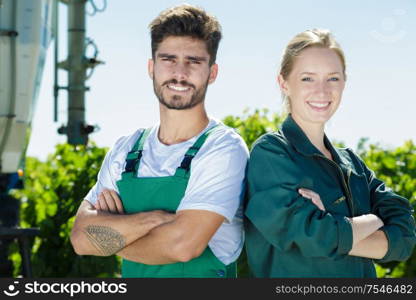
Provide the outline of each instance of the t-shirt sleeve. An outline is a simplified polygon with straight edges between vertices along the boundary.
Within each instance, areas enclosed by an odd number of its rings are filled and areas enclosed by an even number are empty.
[[[117,180],[116,175],[117,171],[111,169],[114,165],[114,155],[118,150],[119,146],[126,137],[121,137],[123,138],[119,138],[112,148],[106,154],[97,177],[97,182],[90,190],[84,199],[88,201],[94,205],[97,201],[99,195],[103,189],[110,189],[116,191],[118,194],[118,189],[116,183]]]
[[[244,186],[245,170],[248,158],[248,152],[247,148],[241,139],[236,142],[228,143],[218,146],[203,154],[199,160],[191,163],[191,176],[184,196],[177,210],[178,211],[190,209],[194,209],[211,211],[219,214],[225,217],[227,222],[231,222],[241,204],[244,193]]]

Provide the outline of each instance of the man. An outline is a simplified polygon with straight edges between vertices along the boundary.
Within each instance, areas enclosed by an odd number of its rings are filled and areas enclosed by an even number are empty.
[[[207,116],[204,105],[207,86],[215,81],[217,74],[216,54],[221,36],[220,26],[216,19],[201,9],[190,5],[181,5],[162,12],[150,25],[152,45],[152,58],[148,63],[148,72],[153,82],[154,92],[159,100],[160,124],[145,130],[140,129],[130,136],[120,138],[106,156],[98,176],[98,181],[85,198],[78,211],[70,239],[76,252],[81,255],[95,255],[106,256],[116,254],[123,258],[122,277],[236,277],[236,261],[243,247],[242,208],[243,182],[248,153],[245,143],[235,132],[218,121]]]

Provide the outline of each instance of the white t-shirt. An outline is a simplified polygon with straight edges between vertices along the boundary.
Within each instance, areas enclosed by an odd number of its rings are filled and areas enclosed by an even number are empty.
[[[209,247],[219,260],[226,265],[236,260],[241,252],[244,240],[242,203],[244,194],[244,187],[245,169],[249,153],[246,145],[242,138],[231,128],[222,125],[211,133],[193,159],[191,165],[191,173],[185,193],[178,207],[177,211],[188,209],[208,210],[223,215],[226,219],[209,242]],[[158,138],[159,124],[153,127],[143,146],[143,152],[138,171],[137,177],[151,177],[172,176],[180,165],[186,152],[203,132],[221,122],[210,118],[208,126],[198,135],[184,142],[172,145],[166,145],[160,142]],[[99,194],[104,188],[112,189],[118,192],[116,182],[121,179],[121,175],[124,170],[127,154],[132,148],[143,129],[139,129],[131,135],[119,138],[113,147],[106,155],[99,173],[97,182],[84,199],[95,205]]]

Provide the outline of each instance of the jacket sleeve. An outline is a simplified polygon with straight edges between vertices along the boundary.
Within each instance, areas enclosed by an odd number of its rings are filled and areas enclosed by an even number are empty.
[[[305,257],[322,257],[338,259],[346,256],[352,247],[352,230],[351,225],[347,218],[341,215],[328,213],[320,210],[308,199],[304,198],[298,193],[298,189],[302,187],[312,189],[312,179],[302,174],[302,170],[285,151],[283,146],[279,145],[279,141],[273,142],[262,139],[252,150],[247,172],[248,186],[248,200],[245,213],[249,220],[269,243],[281,251],[286,251],[294,247],[298,248]]]
[[[388,240],[388,250],[386,254],[379,262],[398,261],[404,261],[411,255],[416,242],[415,223],[413,215],[413,210],[408,200],[396,194],[390,189],[385,184],[375,176],[374,172],[367,167],[360,158],[361,165],[362,164],[368,181],[371,200],[371,208],[373,213],[383,220],[384,225],[381,229],[385,233]]]

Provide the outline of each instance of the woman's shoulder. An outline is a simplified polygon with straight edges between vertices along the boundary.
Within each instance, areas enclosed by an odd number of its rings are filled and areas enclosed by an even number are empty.
[[[367,167],[364,161],[353,149],[346,147],[345,148],[335,147],[337,152],[340,157],[341,161],[347,166],[355,173],[360,174],[364,173],[367,168]]]
[[[361,158],[352,148],[346,147],[334,147],[337,151],[340,156],[345,159],[352,163],[362,163],[362,159]]]
[[[256,150],[257,151],[261,149],[276,150],[286,150],[290,147],[289,142],[280,130],[278,131],[270,132],[266,133],[261,136],[254,142],[252,147],[252,151]]]

